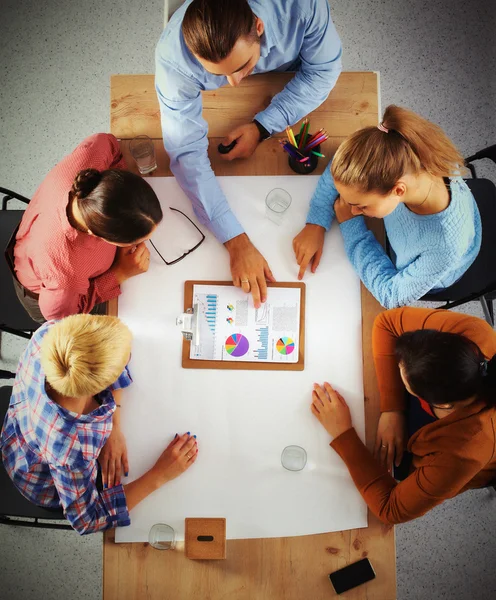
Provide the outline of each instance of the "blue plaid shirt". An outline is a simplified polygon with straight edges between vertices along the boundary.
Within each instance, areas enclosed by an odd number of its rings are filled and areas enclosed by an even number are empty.
[[[40,344],[45,334],[55,322],[50,320],[35,332],[19,362],[10,403],[0,437],[0,447],[5,468],[19,491],[34,504],[49,508],[62,508],[66,517],[77,532],[81,534],[92,533],[116,526],[130,525],[130,519],[122,484],[99,492],[96,486],[98,470],[97,459],[112,430],[112,416],[116,408],[112,390],[127,387],[132,381],[127,366],[116,382],[97,396],[101,406],[89,414],[79,415],[60,406],[49,398],[45,390],[45,378],[40,361]]]

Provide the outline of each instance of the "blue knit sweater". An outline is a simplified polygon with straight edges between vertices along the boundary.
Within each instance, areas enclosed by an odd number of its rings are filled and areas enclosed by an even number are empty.
[[[383,219],[394,257],[394,263],[368,229],[362,216],[352,218],[340,225],[347,254],[355,269],[366,287],[385,308],[392,308],[410,304],[429,292],[449,287],[461,277],[474,261],[480,249],[482,234],[480,215],[472,193],[461,177],[455,177],[450,180],[451,201],[448,207],[440,213],[431,215],[417,215],[401,204],[389,215]],[[326,168],[318,183],[310,204],[307,223],[319,225],[329,230],[334,216],[334,203],[338,195],[330,170]]]

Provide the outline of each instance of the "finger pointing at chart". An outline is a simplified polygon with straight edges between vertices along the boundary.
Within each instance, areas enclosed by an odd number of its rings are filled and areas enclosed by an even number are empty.
[[[267,291],[266,280],[273,282],[275,279],[267,262],[262,255],[252,243],[246,234],[242,234],[224,243],[230,254],[230,259],[232,278],[234,285],[241,288],[244,292],[249,293],[251,292],[255,308],[259,308],[261,303],[265,302],[267,297]]]

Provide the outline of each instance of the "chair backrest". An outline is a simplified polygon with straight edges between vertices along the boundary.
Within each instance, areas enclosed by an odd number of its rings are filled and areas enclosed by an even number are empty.
[[[16,488],[5,469],[0,455],[0,524],[4,524],[18,526],[29,526],[45,528],[72,530],[72,527],[65,520],[62,510],[47,510],[33,504],[24,497]],[[3,385],[0,389],[0,423],[3,424],[9,404],[12,391],[12,387]],[[38,519],[56,521],[63,521],[63,523],[47,523]]]
[[[16,228],[19,224],[25,211],[19,210],[6,210],[6,201],[2,201],[2,207],[0,211],[0,287],[1,291],[0,295],[0,330],[9,331],[12,333],[23,332],[33,332],[41,326],[30,318],[19,301],[15,292],[12,276],[6,259],[3,255],[9,241]],[[0,194],[10,191],[0,187]],[[11,192],[14,199],[23,197]],[[30,337],[26,335],[22,337]]]
[[[164,28],[166,27],[170,18],[180,5],[183,4],[184,0],[164,0]]]
[[[461,298],[467,298],[473,295],[474,298],[496,290],[496,237],[494,233],[496,229],[496,187],[490,179],[467,179],[466,182],[473,194],[477,204],[481,218],[482,226],[482,242],[480,251],[475,261],[458,281],[448,288],[437,293],[426,294],[421,300],[432,301],[456,301]]]

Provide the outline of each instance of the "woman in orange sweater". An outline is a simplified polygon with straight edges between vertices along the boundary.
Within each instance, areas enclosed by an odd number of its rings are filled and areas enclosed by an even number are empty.
[[[331,445],[345,462],[358,489],[372,512],[387,524],[402,523],[423,515],[435,506],[469,489],[482,487],[496,481],[496,332],[483,320],[456,312],[414,308],[402,308],[384,312],[376,318],[373,333],[373,352],[380,395],[381,412],[376,439],[374,456],[364,445],[353,428],[349,410],[344,398],[327,383],[322,386],[314,385],[311,410],[333,438]],[[401,469],[395,471],[396,480],[390,473],[393,463]]]

